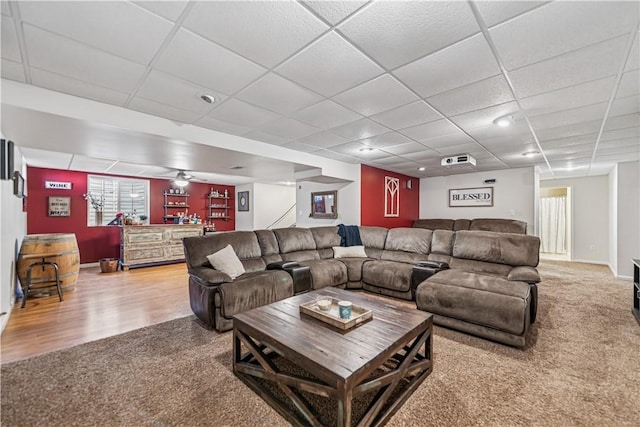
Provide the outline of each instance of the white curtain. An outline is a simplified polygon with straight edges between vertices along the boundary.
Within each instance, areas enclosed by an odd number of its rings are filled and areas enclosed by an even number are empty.
[[[543,253],[566,254],[567,250],[566,245],[566,196],[559,197],[544,197],[540,199],[541,231],[541,250]]]

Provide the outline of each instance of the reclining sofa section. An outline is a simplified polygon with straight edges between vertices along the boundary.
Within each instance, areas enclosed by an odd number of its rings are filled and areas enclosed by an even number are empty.
[[[360,226],[359,230],[367,257],[351,258],[334,258],[333,247],[341,245],[337,226],[227,232],[183,239],[189,278],[190,303],[193,311],[203,322],[219,331],[232,329],[232,315],[289,297],[298,292],[330,286],[363,290],[407,300],[415,300],[419,309],[434,313],[435,323],[515,346],[523,346],[530,323],[535,320],[538,274],[535,268],[538,262],[539,239],[534,236],[490,232],[435,230],[416,228],[392,228]],[[206,257],[230,244],[247,271],[234,280],[211,266]],[[442,271],[448,264],[452,269]]]

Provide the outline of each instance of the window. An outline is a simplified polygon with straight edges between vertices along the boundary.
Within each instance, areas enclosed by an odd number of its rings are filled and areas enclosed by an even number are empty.
[[[92,226],[107,225],[115,219],[117,214],[121,213],[125,216],[129,214],[142,215],[148,215],[149,209],[148,197],[149,191],[149,181],[147,180],[113,177],[88,175],[88,194],[87,198],[88,208],[88,226]]]

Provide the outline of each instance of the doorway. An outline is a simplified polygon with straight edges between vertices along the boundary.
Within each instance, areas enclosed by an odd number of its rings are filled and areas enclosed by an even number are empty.
[[[571,228],[571,187],[557,187],[555,188],[540,188],[539,218],[541,246],[540,250],[542,258],[560,260],[571,260],[572,241]]]

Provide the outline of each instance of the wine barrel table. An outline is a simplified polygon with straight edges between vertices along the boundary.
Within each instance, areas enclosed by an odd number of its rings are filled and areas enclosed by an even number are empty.
[[[79,252],[75,234],[71,233],[64,234],[57,233],[55,234],[38,234],[26,235],[22,242],[17,263],[17,271],[18,277],[23,287],[27,286],[27,271],[33,263],[39,260],[57,263],[59,272],[58,276],[61,283],[62,292],[72,291],[75,287],[78,277],[80,262]],[[57,293],[55,286],[50,285],[56,281],[54,268],[31,268],[31,290],[33,294],[37,288],[39,294],[48,295]],[[40,292],[38,284],[43,284]]]

